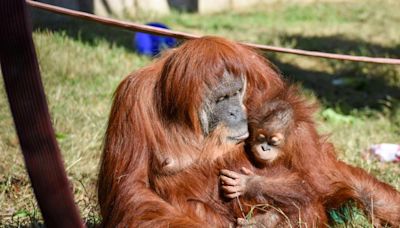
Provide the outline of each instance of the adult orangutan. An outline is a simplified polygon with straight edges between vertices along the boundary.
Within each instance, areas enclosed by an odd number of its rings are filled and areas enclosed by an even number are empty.
[[[165,53],[152,64],[128,76],[117,89],[106,132],[98,185],[98,195],[104,227],[164,227],[168,226],[189,227],[207,227],[209,216],[221,220],[220,226],[225,226],[226,215],[215,210],[204,210],[203,216],[193,214],[173,205],[158,195],[155,190],[168,186],[175,195],[185,194],[185,189],[175,188],[173,184],[162,180],[191,171],[193,166],[200,161],[210,164],[222,157],[236,155],[228,151],[236,151],[244,145],[240,143],[247,135],[246,107],[251,108],[255,100],[272,98],[278,94],[287,94],[295,100],[298,95],[287,89],[279,75],[266,60],[250,49],[236,43],[215,37],[206,37],[188,41],[178,48]],[[295,127],[294,137],[297,139],[294,148],[298,147],[299,158],[292,161],[293,165],[307,171],[305,178],[322,197],[324,205],[327,209],[338,206],[349,199],[354,199],[378,219],[395,225],[400,224],[400,194],[388,185],[380,182],[361,169],[355,168],[336,160],[333,147],[317,134],[313,121],[303,121]],[[210,145],[209,141],[218,138],[220,148],[204,148],[204,145]],[[312,113],[300,108],[295,115],[311,115]],[[187,179],[187,186],[196,185],[197,179]]]
[[[98,183],[98,196],[104,225],[108,227],[123,226],[137,227],[192,226],[204,227],[206,219],[189,215],[184,211],[172,207],[170,203],[163,200],[154,192],[156,180],[182,171],[194,163],[200,156],[211,160],[222,154],[210,153],[206,156],[201,153],[203,145],[216,128],[224,126],[221,137],[225,146],[240,146],[239,142],[248,136],[247,121],[244,104],[248,100],[243,95],[257,93],[268,98],[268,93],[279,90],[283,85],[281,78],[262,57],[242,45],[221,38],[205,37],[200,39],[188,41],[178,48],[167,52],[152,64],[128,76],[117,89],[106,133]],[[176,194],[181,190],[176,189]]]

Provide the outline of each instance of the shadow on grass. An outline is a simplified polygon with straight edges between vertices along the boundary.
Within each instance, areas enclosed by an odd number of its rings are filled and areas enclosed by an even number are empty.
[[[377,44],[366,42],[362,40],[358,40],[348,39],[343,36],[339,35],[329,36],[312,36],[290,35],[283,35],[279,37],[283,44],[291,44],[295,48],[308,50],[313,51],[329,52],[336,53],[356,55],[364,55],[374,57],[383,57],[400,58],[400,43],[393,47],[387,47]]]
[[[300,84],[305,88],[312,90],[314,93],[324,105],[337,108],[343,113],[347,114],[354,109],[362,109],[366,108],[381,111],[394,108],[399,105],[400,95],[400,88],[389,83],[390,79],[386,79],[388,75],[393,75],[399,79],[400,77],[391,67],[383,66],[379,66],[368,64],[350,63],[343,63],[344,66],[339,70],[333,73],[329,73],[325,71],[310,70],[306,70],[294,65],[280,62],[277,58],[270,59],[275,63],[289,81]],[[363,72],[363,68],[382,68],[380,72],[369,74]]]
[[[99,40],[105,40],[112,44],[126,48],[129,51],[134,51],[133,40],[134,32],[123,29],[105,25],[93,22],[61,15],[54,16],[53,14],[46,11],[35,9],[31,9],[31,13],[33,17],[32,23],[34,31],[41,31],[46,30],[64,32],[68,36],[83,43],[95,46]]]
[[[355,62],[320,59],[321,67],[313,70],[300,68],[298,64],[292,64],[280,61],[275,53],[270,58],[272,62],[276,64],[289,81],[302,84],[306,88],[312,90],[322,103],[328,106],[337,108],[342,112],[346,114],[355,109],[362,109],[366,108],[379,111],[392,111],[400,106],[400,67],[396,66],[380,64],[361,63]],[[391,48],[358,40],[351,40],[338,36],[324,36],[319,37],[313,36],[309,37],[305,36],[296,35],[294,36],[281,36],[280,40],[284,44],[290,44],[293,48],[325,52],[382,57],[400,58],[400,45]]]

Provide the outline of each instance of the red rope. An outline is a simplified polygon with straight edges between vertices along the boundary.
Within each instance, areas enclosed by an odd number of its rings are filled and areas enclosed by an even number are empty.
[[[138,32],[143,32],[152,34],[172,37],[180,39],[193,39],[201,37],[200,35],[196,35],[165,29],[124,21],[109,18],[95,15],[88,13],[77,11],[55,6],[30,0],[26,0],[27,3],[33,7],[56,13],[61,14],[92,21],[103,24]],[[386,64],[400,65],[400,59],[357,56],[311,51],[279,47],[258,44],[244,43],[246,45],[261,50],[306,56],[340,60],[345,60],[359,62]]]
[[[37,201],[43,216],[46,227],[57,227],[64,228],[75,227],[79,228],[84,226],[74,201],[72,191],[66,175],[61,155],[52,125],[40,74],[39,67],[33,42],[31,26],[27,16],[27,7],[24,0],[0,0],[0,59],[3,78],[21,149],[24,157],[25,163]]]

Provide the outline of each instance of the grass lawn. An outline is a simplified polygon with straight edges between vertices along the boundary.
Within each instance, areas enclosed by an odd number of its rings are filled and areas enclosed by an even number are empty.
[[[102,141],[112,100],[112,94],[119,82],[129,73],[149,63],[150,59],[136,54],[131,46],[134,33],[78,20],[72,20],[61,25],[44,27],[35,24],[34,38],[52,119],[63,155],[68,175],[74,186],[75,199],[86,222],[94,224],[99,222],[95,188]],[[385,57],[400,58],[400,2],[395,0],[382,1],[366,0],[335,3],[324,2],[311,4],[276,4],[260,7],[253,11],[229,12],[206,16],[182,13],[175,13],[166,17],[157,17],[149,15],[141,15],[130,20],[142,22],[160,21],[177,30],[200,34],[220,35],[235,40],[329,52]],[[346,62],[271,53],[265,53],[266,57],[278,66],[287,80],[301,85],[305,94],[321,103],[321,111],[316,115],[321,133],[330,134],[330,139],[337,147],[340,158],[351,164],[362,167],[380,179],[400,189],[400,165],[362,160],[361,153],[373,143],[400,143],[400,66],[392,66]],[[39,226],[41,219],[25,169],[3,87],[0,87],[0,152],[2,160],[0,164],[0,227],[17,226]],[[350,225],[364,227],[371,226],[359,212],[355,211],[347,224],[339,223],[333,227],[342,227]],[[339,85],[332,84],[334,80],[344,81]]]

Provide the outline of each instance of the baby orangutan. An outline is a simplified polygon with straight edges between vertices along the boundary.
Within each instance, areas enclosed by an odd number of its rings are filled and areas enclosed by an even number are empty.
[[[286,136],[290,133],[289,130],[294,128],[293,111],[289,104],[281,100],[277,100],[269,103],[264,106],[264,113],[261,113],[261,117],[257,118],[251,118],[249,123],[250,127],[250,136],[249,143],[251,147],[251,154],[255,162],[260,164],[267,163],[272,163],[278,160],[283,154],[283,150],[285,143]]]
[[[287,162],[290,158],[290,145],[285,142],[291,133],[290,130],[295,128],[295,123],[293,115],[293,110],[288,102],[278,99],[274,100],[266,103],[261,110],[254,115],[250,117],[249,123],[250,127],[250,136],[247,142],[246,149],[248,155],[255,166],[261,168],[265,173],[260,172],[256,173],[244,167],[241,168],[241,173],[223,169],[220,176],[222,192],[225,197],[232,199],[241,196],[247,203],[253,201],[250,199],[267,199],[265,200],[257,200],[256,204],[270,204],[268,210],[264,210],[266,213],[255,215],[248,221],[243,218],[238,218],[237,221],[238,226],[254,225],[262,227],[266,227],[297,226],[307,225],[312,226],[323,226],[327,221],[323,206],[318,200],[310,185],[299,174],[299,172],[290,167],[286,167]],[[292,199],[292,202],[284,202],[284,196],[288,199]],[[279,195],[279,192],[284,192],[285,195]]]

